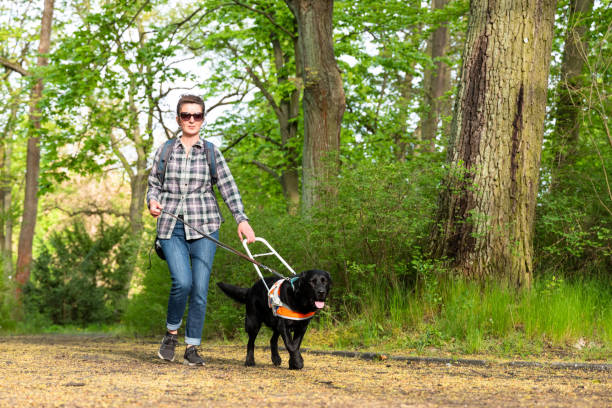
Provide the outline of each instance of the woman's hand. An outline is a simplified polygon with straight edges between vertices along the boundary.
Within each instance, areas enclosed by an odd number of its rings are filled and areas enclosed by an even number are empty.
[[[248,221],[242,221],[238,226],[238,235],[241,242],[242,242],[244,238],[246,238],[248,244],[255,242],[255,234],[253,230],[249,224]]]
[[[162,207],[159,202],[158,202],[154,200],[150,200],[149,205],[149,210],[151,215],[155,218],[156,218],[160,215],[162,211]]]

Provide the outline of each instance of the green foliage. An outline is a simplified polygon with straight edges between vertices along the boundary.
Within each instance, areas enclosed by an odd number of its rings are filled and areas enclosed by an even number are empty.
[[[536,234],[535,247],[540,271],[556,273],[561,270],[567,276],[583,276],[588,275],[603,276],[608,275],[612,267],[612,218],[601,211],[596,202],[588,203],[582,198],[561,194],[549,194],[542,197],[536,224]],[[582,192],[584,197],[592,196],[592,190],[587,189]]]
[[[15,328],[16,324],[14,313],[16,306],[16,302],[13,296],[14,289],[4,271],[0,271],[0,332],[4,332],[9,331]]]
[[[163,332],[165,325],[168,297],[170,290],[171,283],[170,276],[166,263],[157,257],[154,251],[149,252],[150,248],[145,246],[140,262],[144,276],[140,285],[141,287],[137,294],[133,295],[128,304],[126,312],[121,320],[126,326],[130,332],[136,333],[142,335],[156,335]],[[151,265],[149,269],[148,264],[149,255],[151,258]]]
[[[567,277],[594,276],[610,277],[612,269],[612,196],[610,186],[610,175],[612,171],[612,149],[608,119],[612,111],[610,92],[612,72],[609,62],[612,56],[610,24],[612,13],[608,2],[596,3],[591,16],[584,16],[589,29],[586,34],[586,52],[584,63],[583,78],[572,86],[570,103],[575,103],[579,109],[577,122],[569,125],[579,127],[579,137],[573,141],[567,142],[567,135],[555,133],[555,126],[559,119],[554,116],[560,102],[559,94],[569,91],[560,76],[561,64],[560,54],[567,29],[567,1],[559,3],[560,10],[556,34],[556,50],[551,68],[551,82],[554,86],[549,94],[550,113],[547,123],[542,158],[540,196],[538,201],[534,243],[537,272],[546,274],[563,272]],[[571,164],[558,168],[556,152],[560,150],[570,154],[569,159]],[[561,145],[564,139],[569,146]]]
[[[390,0],[383,3],[370,0],[357,1],[338,1],[334,3],[335,50],[343,76],[347,108],[343,120],[343,153],[352,159],[359,160],[370,155],[378,159],[388,160],[408,156],[419,142],[416,116],[431,107],[423,105],[423,79],[426,70],[432,69],[434,64],[426,48],[427,40],[431,33],[443,23],[447,23],[458,37],[463,28],[461,22],[468,9],[468,1],[452,1],[443,9],[434,11],[419,1]],[[452,66],[458,62],[460,57],[456,47],[448,51],[445,62]]]
[[[436,186],[440,176],[440,169],[433,157],[419,158],[403,163],[365,162],[355,164],[352,168],[344,168],[341,175],[325,190],[335,192],[324,198],[310,216],[307,239],[316,255],[316,262],[333,272],[343,291],[359,297],[361,288],[380,281],[388,281],[394,284],[402,285],[416,282],[417,270],[406,266],[421,253],[421,248],[426,247],[437,195]],[[367,266],[366,268],[349,269],[352,264]]]
[[[438,269],[440,298],[432,299],[426,286],[410,290],[384,283],[372,284],[362,296],[358,307],[352,307],[348,314],[350,318],[315,324],[317,341],[334,348],[373,348],[377,350],[414,348],[420,353],[441,348],[462,353],[477,353],[490,352],[509,355],[534,353],[546,346],[568,348],[598,357],[612,346],[611,328],[612,286],[609,280],[591,279],[569,282],[553,276],[538,278],[532,291],[519,292],[494,282],[488,282],[484,285],[447,276],[443,270]],[[331,316],[338,316],[347,305],[331,301]]]
[[[102,228],[91,237],[81,222],[75,221],[71,226],[62,231],[52,233],[47,242],[43,243],[38,257],[34,262],[31,279],[23,290],[24,307],[26,312],[26,320],[39,321],[42,325],[53,324],[63,325],[68,324],[85,325],[89,323],[118,321],[124,308],[124,301],[128,286],[127,279],[131,266],[129,262],[134,245],[126,238],[126,227],[119,225]]]

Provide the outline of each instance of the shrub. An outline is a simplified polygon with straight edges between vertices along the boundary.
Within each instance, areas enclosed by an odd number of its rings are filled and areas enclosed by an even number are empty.
[[[24,288],[24,307],[28,320],[47,320],[51,323],[60,325],[69,324],[85,325],[91,323],[117,321],[122,312],[123,304],[127,290],[130,266],[128,262],[133,248],[129,240],[124,240],[127,229],[120,225],[102,228],[92,237],[87,232],[83,224],[77,221],[63,231],[53,233],[47,241],[41,245],[40,254],[34,262],[30,281]]]

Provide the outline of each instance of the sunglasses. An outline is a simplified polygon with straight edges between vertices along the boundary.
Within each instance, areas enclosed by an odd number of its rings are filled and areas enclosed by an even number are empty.
[[[204,113],[196,113],[180,112],[179,116],[181,120],[188,121],[192,118],[197,122],[202,121],[204,117]]]

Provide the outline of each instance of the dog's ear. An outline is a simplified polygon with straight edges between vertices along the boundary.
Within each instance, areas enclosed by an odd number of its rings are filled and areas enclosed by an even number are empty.
[[[332,281],[330,273],[326,271],[324,271],[327,279],[328,285],[328,287],[331,287],[332,285]]]

